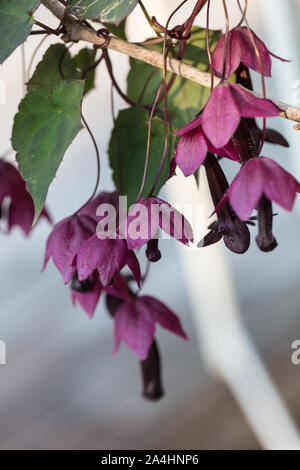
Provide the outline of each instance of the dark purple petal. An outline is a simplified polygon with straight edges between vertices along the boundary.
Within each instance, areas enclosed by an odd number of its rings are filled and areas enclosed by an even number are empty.
[[[260,162],[262,167],[264,178],[264,193],[268,199],[273,201],[286,210],[291,212],[296,197],[296,193],[300,191],[300,184],[293,176],[272,160],[266,157],[261,157]]]
[[[218,242],[222,239],[223,234],[218,230],[218,222],[217,220],[211,224],[209,228],[210,230],[197,245],[199,247],[205,247],[210,246]]]
[[[78,301],[89,317],[93,316],[101,294],[102,289],[101,284],[96,273],[94,273],[88,278],[90,283],[90,288],[85,292],[78,292],[72,289],[71,292],[72,299],[74,306]]]
[[[155,236],[159,228],[159,217],[156,210],[152,210],[152,198],[143,198],[137,203],[131,206],[127,219],[120,227],[120,233],[127,232],[127,242],[129,250],[136,250],[145,244]]]
[[[148,310],[151,314],[155,322],[159,323],[162,327],[183,338],[184,339],[188,339],[182,327],[179,319],[168,307],[158,300],[150,296],[140,296],[136,301],[138,311],[146,311]]]
[[[173,134],[173,135],[177,136],[179,135],[183,135],[192,131],[197,128],[201,125],[202,117],[202,115],[197,115],[192,121],[182,128]]]
[[[215,148],[208,140],[208,151],[221,157],[227,158],[234,161],[240,161],[239,153],[235,144],[231,139],[223,148]]]
[[[24,192],[22,197],[12,199],[9,207],[8,220],[8,226],[9,232],[15,224],[20,227],[24,232],[27,237],[31,230],[34,217],[34,205],[31,197],[28,192]]]
[[[26,187],[25,183],[17,169],[11,163],[1,160],[0,161],[0,210],[4,197],[10,197],[10,203],[8,207],[8,232],[15,226],[19,226],[27,236],[30,234],[34,217],[34,204],[31,196]],[[51,220],[45,208],[41,213],[40,217],[46,217],[51,223]]]
[[[15,166],[8,162],[0,159],[0,206],[5,196],[9,196],[13,199],[15,197],[21,195],[25,192],[25,183],[20,174]]]
[[[135,278],[137,283],[138,287],[141,288],[141,271],[139,262],[135,254],[132,250],[128,250],[127,257],[127,265],[131,271]]]
[[[106,293],[110,296],[116,297],[123,300],[130,300],[132,296],[125,278],[121,273],[115,275],[113,284],[110,286],[104,286],[103,290],[104,289]]]
[[[99,239],[97,235],[95,234],[84,243],[80,249],[77,256],[77,268],[79,280],[83,280],[90,276],[91,273],[96,269],[98,270],[101,282],[105,286],[109,285],[115,274],[119,273],[126,263],[128,251],[125,240],[113,239],[105,238],[107,239]]]
[[[261,72],[259,61],[252,43],[248,28],[246,27],[241,27],[240,30],[245,39],[248,44],[249,53],[241,57],[241,61],[242,61],[244,65],[260,74]],[[252,31],[252,34],[262,62],[264,75],[267,77],[271,77],[271,72],[272,62],[269,51],[263,41]]]
[[[227,83],[216,87],[212,92],[203,111],[202,120],[202,128],[207,137],[215,148],[222,148],[228,143],[236,130],[240,121],[240,111],[237,103],[232,94],[230,86]]]
[[[263,193],[264,187],[264,180],[263,173],[261,170],[261,166],[258,158],[248,160],[245,164],[244,164],[226,192],[226,196],[229,200],[230,204],[240,219],[246,221],[249,217],[259,201]]]
[[[277,131],[273,129],[267,128],[266,131],[266,135],[265,140],[270,143],[280,145],[284,147],[289,147],[289,143],[282,134],[281,134]]]
[[[64,282],[67,283],[71,280],[76,271],[74,260],[80,248],[87,239],[91,237],[95,230],[95,223],[93,219],[85,215],[80,216],[74,216],[64,219],[55,225],[47,241],[43,270],[44,270],[49,259],[52,256],[54,264],[62,275]],[[90,275],[92,271],[88,274]]]
[[[113,353],[117,353],[121,341],[123,340],[127,346],[135,352],[141,360],[145,360],[147,357],[154,338],[155,330],[155,323],[149,310],[143,304],[139,304],[133,300],[123,303],[116,312],[115,317],[115,341]]]
[[[274,117],[278,115],[282,110],[270,100],[262,98],[258,98],[251,93],[244,89],[240,86],[231,82],[229,85],[230,91],[234,99],[239,110],[241,116],[246,117],[252,118],[257,117]]]
[[[244,37],[240,31],[238,27],[228,32],[228,37],[227,54],[226,61],[225,78],[227,79],[238,67],[243,57],[249,55],[249,47],[247,42]],[[221,77],[223,73],[223,69],[225,48],[225,34],[223,34],[219,40],[213,52],[212,57],[212,62],[213,68],[217,76]]]
[[[202,163],[207,153],[208,149],[206,140],[200,127],[195,129],[182,135],[179,140],[176,151],[175,158],[176,163],[186,177],[192,175],[199,167]]]
[[[261,73],[259,61],[257,57],[255,49],[252,43],[250,35],[247,27],[237,27],[228,32],[228,41],[226,63],[226,69],[225,78],[227,79],[231,74],[237,70],[241,62],[246,66],[259,73]],[[214,70],[218,76],[222,76],[223,70],[223,65],[225,49],[225,33],[217,43],[212,55],[212,62]],[[270,54],[264,43],[252,31],[253,37],[261,58],[263,67],[264,75],[270,78],[271,74],[271,67],[272,63]]]
[[[156,207],[155,208],[156,217],[159,216],[159,225],[162,230],[170,236],[174,238],[187,246],[191,242],[193,242],[193,231],[190,224],[186,218],[178,211],[172,206],[168,203],[157,197],[151,197],[152,208]]]

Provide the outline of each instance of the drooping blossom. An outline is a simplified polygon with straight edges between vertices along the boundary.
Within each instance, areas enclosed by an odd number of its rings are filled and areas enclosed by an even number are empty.
[[[249,159],[242,167],[225,193],[216,209],[218,211],[227,200],[241,220],[246,221],[257,206],[264,195],[268,200],[276,203],[287,211],[291,211],[296,197],[296,194],[300,192],[300,184],[294,177],[275,162],[269,158],[265,157]]]
[[[153,400],[161,399],[164,394],[162,382],[162,376],[160,355],[157,340],[154,339],[150,348],[146,359],[140,361],[140,365],[143,387],[142,393],[144,397]],[[115,318],[116,313],[124,301],[129,301],[133,295],[132,291],[129,289],[128,282],[125,277],[119,274],[116,277],[115,281],[112,286],[103,288],[106,292],[106,306],[112,318]]]
[[[139,200],[136,204],[132,205],[129,211],[127,219],[120,229],[127,241],[129,249],[134,250],[139,248],[154,238],[155,238],[159,228],[171,237],[176,239],[186,245],[193,241],[193,231],[187,219],[178,211],[168,203],[157,197],[148,197]]]
[[[184,127],[176,132],[174,135],[180,135],[174,159],[171,163],[171,167],[176,163],[179,167],[185,176],[189,176],[195,173],[195,172],[203,162],[208,152],[210,152],[235,161],[239,161],[239,155],[233,142],[229,142],[222,148],[216,148],[205,135],[201,126],[203,118],[201,114]]]
[[[242,117],[252,118],[257,117],[273,117],[278,115],[280,108],[268,99],[258,98],[238,85],[233,83],[222,83],[213,89],[204,109],[201,122],[202,128],[206,136],[216,148],[222,148],[227,144],[237,129]]]
[[[225,203],[219,210],[217,213],[217,221],[213,222],[209,227],[210,231],[198,245],[204,247],[214,244],[223,238],[226,247],[231,251],[237,254],[242,254],[246,252],[250,245],[250,232],[245,222],[242,222],[232,209],[228,203]],[[227,180],[215,156],[209,153],[206,158],[204,163],[208,182],[212,199],[216,207],[222,196],[228,187]]]
[[[130,296],[123,302],[117,310],[114,317],[115,325],[115,335],[114,354],[118,351],[122,339],[127,346],[135,352],[141,360],[145,360],[148,356],[155,335],[156,323],[186,340],[187,338],[183,330],[179,319],[169,308],[155,298],[148,296],[132,297]]]
[[[34,217],[34,204],[31,196],[27,189],[24,181],[15,166],[8,162],[0,159],[0,211],[1,217],[5,217],[7,220],[8,231],[12,230],[13,226],[19,226],[27,237],[30,233]],[[44,207],[40,217],[44,217],[51,221],[46,209]],[[9,198],[8,204],[5,208],[3,203],[5,198]]]
[[[71,284],[71,297],[74,306],[78,302],[87,314],[89,317],[93,317],[94,313],[100,297],[102,290],[102,286],[97,272],[95,270],[86,280],[81,282],[78,280],[77,273],[74,274]]]
[[[51,256],[54,263],[63,278],[64,283],[66,284],[71,281],[77,270],[76,263],[75,264],[76,257],[82,245],[95,233],[96,227],[96,221],[87,215],[77,215],[63,219],[55,225],[47,240],[46,250],[43,269],[44,270]],[[92,273],[90,272],[87,277]]]
[[[97,233],[84,242],[80,248],[77,255],[77,266],[78,278],[81,282],[86,279],[92,274],[94,270],[98,271],[101,282],[104,286],[108,286],[113,281],[115,276],[127,265],[132,271],[139,285],[141,276],[139,263],[133,251],[128,248],[126,240],[122,239],[116,234],[116,238],[99,238],[99,234]]]
[[[226,63],[225,76],[226,80],[232,73],[236,71],[241,62],[247,67],[259,73],[261,73],[260,65],[248,28],[244,26],[234,28],[228,32],[228,39]],[[224,63],[226,35],[224,33],[219,40],[212,54],[212,62],[213,68],[217,76],[222,76]],[[270,77],[272,62],[270,53],[262,40],[252,31],[253,38],[261,58],[263,68],[263,72],[266,77]]]

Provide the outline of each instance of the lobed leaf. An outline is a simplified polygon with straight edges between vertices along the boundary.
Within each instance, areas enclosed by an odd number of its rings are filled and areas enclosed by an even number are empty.
[[[62,81],[53,87],[41,87],[27,94],[20,104],[18,112],[15,117],[12,136],[12,144],[17,153],[16,158],[19,165],[19,169],[33,198],[35,207],[35,216],[34,223],[36,222],[44,205],[49,187],[63,158],[65,152],[81,128],[81,118],[80,111],[84,82],[77,80]]]
[[[93,49],[86,48],[82,49],[73,59],[65,44],[54,44],[49,47],[41,61],[37,66],[35,71],[28,83],[27,88],[29,92],[35,90],[40,87],[49,86],[54,86],[64,79],[80,79],[83,70],[94,62],[95,52]],[[87,74],[84,91],[84,95],[94,88],[95,82],[95,70],[93,70]]]
[[[20,0],[16,1],[6,0],[0,0],[0,64],[2,64],[18,46],[24,42],[30,32],[34,22],[31,12],[38,2],[35,0]]]
[[[137,106],[120,111],[113,130],[109,146],[109,155],[111,168],[113,169],[113,178],[116,186],[120,194],[128,196],[128,206],[134,203],[139,192],[143,176],[146,153],[148,129],[149,117],[149,113],[141,107]],[[142,196],[147,196],[151,190],[160,165],[162,155],[164,146],[164,126],[163,122],[160,118],[155,117],[152,123],[151,142],[149,158],[149,163],[144,190]],[[157,186],[154,195],[157,195],[159,191],[168,178],[170,161],[173,155],[174,150],[175,138],[170,134],[167,157]]]

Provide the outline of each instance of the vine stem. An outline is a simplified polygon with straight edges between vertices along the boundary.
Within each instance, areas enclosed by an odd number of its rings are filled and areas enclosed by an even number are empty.
[[[140,0],[138,2],[147,21],[150,26],[154,31],[159,38],[160,38],[160,33],[156,28],[153,22],[144,5],[142,1]]]
[[[91,43],[95,45],[103,45],[104,40],[98,37],[96,33],[91,29],[81,24],[69,15],[65,15],[65,7],[57,0],[42,0],[42,2],[54,15],[62,21],[68,33],[62,37],[66,42],[73,41],[83,41]],[[136,44],[130,43],[115,37],[111,37],[108,48],[149,64],[157,68],[163,69],[164,65],[164,61],[163,54],[145,48]],[[168,58],[167,63],[167,70],[185,78],[208,88],[211,88],[211,78],[210,73],[204,72],[179,60],[172,58]],[[281,110],[278,115],[283,118],[300,123],[300,108],[292,106],[288,104],[274,100],[272,100]],[[213,86],[219,85],[220,78],[214,76]],[[262,97],[262,95],[254,92],[247,91],[257,97]]]
[[[168,133],[168,122],[167,120],[168,102],[167,73],[167,62],[169,51],[170,50],[167,46],[167,32],[171,21],[173,17],[186,2],[188,0],[183,0],[177,8],[172,12],[167,21],[165,29],[166,31],[164,36],[163,51],[164,64],[163,65],[163,84],[164,94],[163,92],[164,98],[164,147],[159,168],[149,195],[152,196],[157,185],[164,165],[167,153],[168,147],[169,138]]]
[[[221,81],[222,83],[225,81],[226,69],[226,65],[228,48],[229,30],[229,18],[227,6],[226,4],[226,0],[222,0],[224,10],[225,18],[225,45],[224,50],[223,69]]]
[[[145,162],[142,180],[140,188],[136,201],[137,202],[139,201],[142,195],[144,190],[147,173],[148,168],[150,151],[151,137],[151,130],[154,114],[163,85],[163,83],[161,83],[156,95],[156,97],[152,106],[148,124],[147,145]]]
[[[136,105],[137,104],[133,101],[122,91],[117,82],[114,75],[112,65],[110,58],[106,49],[103,49],[103,55],[105,62],[107,70],[113,85],[116,90],[126,103],[132,106]]]
[[[84,125],[89,134],[95,149],[97,164],[97,173],[95,186],[93,191],[91,195],[87,201],[73,214],[74,216],[78,214],[87,204],[93,200],[97,192],[98,186],[99,186],[101,169],[100,156],[99,150],[94,136],[88,124],[83,115],[82,110],[81,112],[81,118]]]

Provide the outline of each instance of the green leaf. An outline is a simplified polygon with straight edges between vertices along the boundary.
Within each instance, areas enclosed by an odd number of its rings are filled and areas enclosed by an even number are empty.
[[[55,176],[66,150],[81,128],[80,106],[83,92],[84,82],[77,80],[63,81],[54,87],[41,87],[27,94],[20,104],[18,112],[15,117],[12,138],[13,147],[17,152],[16,158],[18,162],[20,171],[27,184],[35,205],[35,216],[34,223],[36,222],[45,202],[49,186]]]
[[[2,64],[16,48],[18,46],[25,41],[31,30],[34,20],[31,12],[37,3],[37,0],[20,0],[16,1],[8,0],[0,0],[0,64]]]
[[[84,70],[90,66],[95,62],[96,50],[87,48],[83,48],[85,49],[80,50],[78,54],[74,57],[73,61],[75,65],[80,71],[80,76]],[[95,69],[90,70],[85,77],[85,81],[84,96],[95,87],[95,76],[96,74]]]
[[[54,86],[64,79],[80,79],[83,70],[94,62],[95,53],[94,50],[86,48],[81,50],[74,58],[72,58],[66,46],[62,44],[56,44],[49,47],[40,63],[38,64],[34,73],[27,85],[27,88],[29,92],[34,90],[42,86]],[[94,88],[95,74],[95,70],[93,70],[87,74],[85,85],[84,94],[88,93],[92,89]]]
[[[86,19],[89,18],[94,18],[100,16],[102,22],[113,23],[119,25],[122,20],[129,15],[129,14],[134,8],[138,2],[138,0],[67,0],[67,11],[72,14],[76,15],[77,17]]]
[[[105,27],[114,35],[124,40],[127,40],[126,31],[126,18],[118,25],[120,26],[117,26],[113,24],[106,23],[102,23],[104,27]]]
[[[177,76],[168,94],[168,117],[169,121],[174,127],[178,128],[182,127],[192,120],[195,116],[205,104],[208,98],[210,91],[206,88],[184,78]],[[134,59],[130,59],[131,68],[128,76],[127,85],[127,95],[134,101],[144,105],[148,105],[152,104],[155,98],[157,91],[162,79],[162,71],[152,66]],[[198,28],[193,28],[191,37],[187,43],[184,56],[184,62],[205,71],[209,71],[209,66],[206,48],[206,33],[204,29]],[[209,31],[211,49],[213,49],[219,38],[221,33],[218,31]],[[151,49],[160,50],[158,45],[154,45]],[[171,75],[169,72],[166,78],[170,79]]]
[[[109,155],[111,168],[113,169],[113,178],[116,186],[121,195],[126,195],[128,198],[128,206],[134,203],[139,192],[143,176],[146,153],[149,116],[149,112],[137,106],[120,111],[113,130],[109,146]],[[147,196],[151,190],[160,165],[164,147],[164,127],[163,122],[160,118],[155,117],[152,123],[151,142],[149,158],[149,163],[143,196]],[[166,160],[154,194],[157,194],[168,178],[170,161],[173,155],[174,150],[175,138],[170,134],[168,151]]]
[[[29,92],[33,91],[41,87],[50,86],[54,86],[64,79],[79,79],[81,74],[77,71],[76,66],[70,54],[65,45],[61,44],[56,44],[50,46],[43,57],[41,61],[37,66],[33,75],[27,84],[27,88]]]

